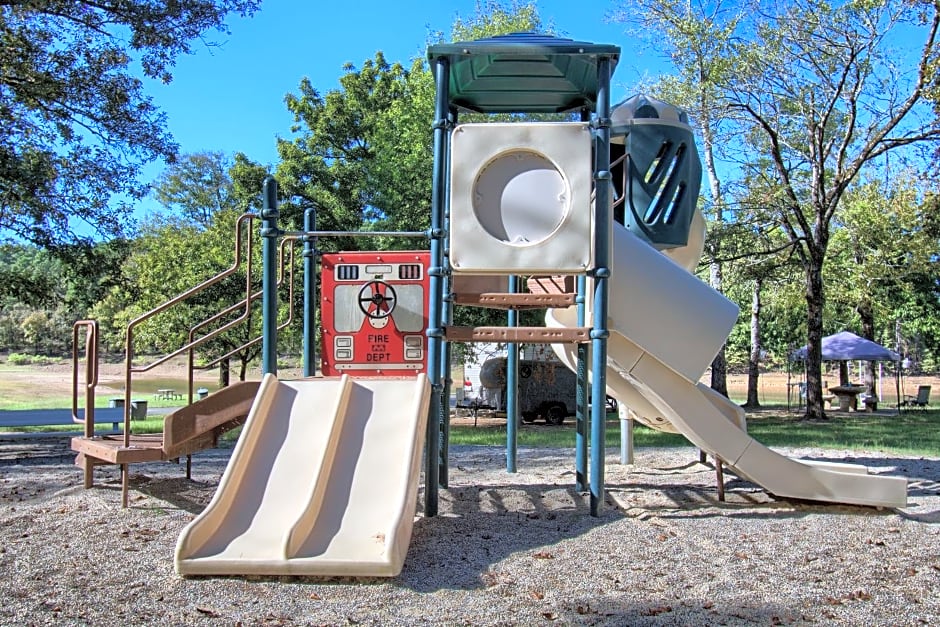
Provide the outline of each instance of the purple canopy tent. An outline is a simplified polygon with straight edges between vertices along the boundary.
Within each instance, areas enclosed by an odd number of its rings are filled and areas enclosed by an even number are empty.
[[[901,399],[900,376],[900,357],[898,353],[848,331],[844,331],[822,338],[822,361],[889,361],[898,364],[896,371],[896,384],[898,398]],[[808,346],[804,346],[792,352],[790,356],[790,361],[805,361],[808,350]],[[788,369],[788,385],[789,383],[789,367]]]

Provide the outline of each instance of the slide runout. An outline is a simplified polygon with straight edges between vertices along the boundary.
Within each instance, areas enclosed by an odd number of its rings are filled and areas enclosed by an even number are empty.
[[[316,558],[318,574],[395,576],[401,570],[413,527],[417,490],[417,478],[424,438],[424,427],[430,396],[430,385],[426,376],[411,381],[395,379],[372,380],[366,385],[353,380],[348,412],[352,417],[343,429],[335,429],[335,447],[339,449],[341,439],[360,441],[359,455],[335,462],[324,464],[328,471],[317,484],[315,494],[291,530],[285,556],[289,559]],[[390,494],[405,495],[388,503],[388,517],[370,515],[374,505]],[[399,411],[412,419],[406,425],[394,420],[383,423],[380,413]],[[363,560],[363,552],[372,553],[372,560]],[[354,495],[339,506],[345,494]]]
[[[326,440],[338,411],[342,415],[343,395],[348,386],[344,379],[324,380],[318,385],[318,406],[307,408],[305,420],[295,420],[293,414],[304,406],[295,402],[296,391],[272,375],[265,375],[245,425],[214,496],[205,510],[185,529],[178,542],[177,553],[180,573],[200,574],[200,558],[213,558],[209,561],[257,560],[264,556],[280,562],[286,529],[282,517],[291,515],[290,508],[299,511],[302,504],[295,491],[306,492],[306,485],[318,472],[317,463],[325,457]],[[307,449],[305,458],[289,452],[292,447]],[[273,546],[278,547],[277,553],[270,553]]]
[[[415,435],[410,442],[411,447],[408,473],[399,475],[398,491],[406,495],[395,515],[389,520],[389,528],[394,531],[394,536],[389,533],[389,538],[394,537],[394,542],[388,546],[390,566],[388,574],[393,576],[399,574],[403,566],[408,550],[415,520],[415,512],[417,503],[418,481],[421,469],[425,442],[427,416],[430,408],[431,384],[427,376],[418,378],[409,415],[413,418],[407,430]]]
[[[732,425],[725,412],[719,410],[719,403],[731,405],[731,401],[717,399],[704,384],[691,385],[650,355],[644,355],[630,373],[645,396],[697,447],[718,457],[743,478],[761,486],[775,496],[870,506],[903,507],[907,505],[907,481],[903,478],[868,474],[864,466],[848,473],[845,468],[805,463],[774,452]]]
[[[400,572],[409,543],[414,521],[421,450],[431,388],[423,374],[416,383],[394,379],[356,380],[356,391],[350,402],[351,418],[342,436],[344,452],[330,474],[324,501],[328,505],[317,518],[316,524],[298,546],[294,561],[308,564],[307,574],[331,576],[394,576]]]
[[[330,426],[321,458],[312,457],[310,463],[316,467],[312,479],[307,486],[307,494],[298,494],[298,501],[306,504],[296,521],[288,531],[284,539],[282,558],[286,560],[296,555],[300,544],[313,528],[318,514],[322,510],[329,472],[333,466],[340,438],[342,434],[352,391],[352,381],[344,374],[341,378],[341,390],[332,411],[334,418]]]
[[[395,576],[401,571],[413,527],[425,423],[430,399],[430,386],[425,374],[413,379],[320,379],[285,382],[265,380],[243,434],[245,445],[235,450],[211,505],[181,534],[177,547],[176,571],[185,575]]]

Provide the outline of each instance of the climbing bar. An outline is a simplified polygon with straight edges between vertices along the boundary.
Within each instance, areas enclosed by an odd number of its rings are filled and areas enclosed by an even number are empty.
[[[527,293],[523,294],[505,293],[454,293],[453,302],[459,305],[470,305],[484,308],[499,309],[536,309],[569,307],[575,305],[576,294],[535,294]]]
[[[281,233],[285,235],[299,237],[403,237],[429,238],[429,231],[323,231],[315,230],[313,231],[285,231]]]
[[[501,342],[524,343],[582,343],[591,341],[589,327],[546,328],[542,327],[463,327],[449,326],[444,328],[446,341],[459,342]]]

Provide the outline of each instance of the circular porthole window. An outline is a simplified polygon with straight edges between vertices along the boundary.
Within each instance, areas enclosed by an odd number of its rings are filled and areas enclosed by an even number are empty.
[[[513,150],[499,154],[479,171],[473,183],[472,200],[473,210],[480,225],[488,234],[501,241],[512,245],[523,246],[540,243],[553,234],[563,222],[570,209],[570,193],[566,179],[553,162],[541,154],[530,150]]]

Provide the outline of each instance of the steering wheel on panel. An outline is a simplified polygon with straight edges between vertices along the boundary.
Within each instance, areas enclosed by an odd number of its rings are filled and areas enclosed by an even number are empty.
[[[393,287],[389,284],[379,280],[373,280],[363,285],[358,296],[358,304],[362,312],[370,319],[381,319],[390,316],[394,310],[397,302],[397,295]]]

